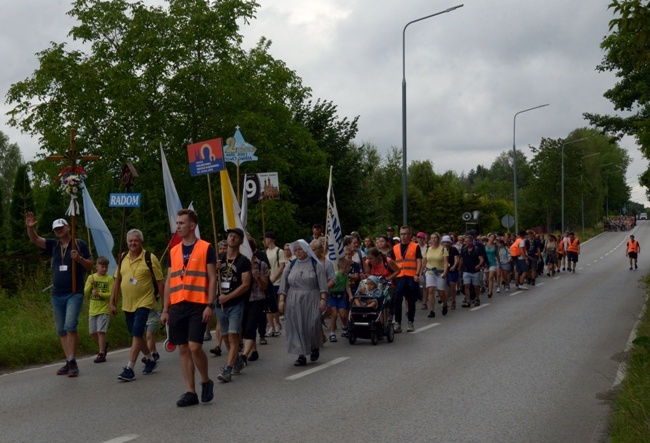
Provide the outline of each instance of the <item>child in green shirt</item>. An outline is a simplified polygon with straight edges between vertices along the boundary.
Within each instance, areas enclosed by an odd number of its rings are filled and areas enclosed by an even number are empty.
[[[92,337],[99,345],[99,353],[94,362],[97,363],[105,362],[108,345],[106,341],[106,333],[109,325],[110,313],[109,301],[114,280],[113,276],[107,274],[109,261],[105,256],[101,256],[97,259],[96,266],[97,273],[89,275],[85,283],[84,294],[90,298],[89,309],[89,332]]]

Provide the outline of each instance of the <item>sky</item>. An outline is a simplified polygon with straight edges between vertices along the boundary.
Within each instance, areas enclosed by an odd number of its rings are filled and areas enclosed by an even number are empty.
[[[393,147],[402,148],[402,29],[409,22],[463,3],[464,7],[410,25],[406,32],[407,136],[408,160],[431,160],[438,174],[450,170],[467,173],[479,164],[488,167],[501,152],[513,149],[513,116],[520,111],[546,103],[550,106],[521,114],[516,119],[516,146],[530,158],[529,145],[538,145],[542,137],[564,138],[574,129],[587,126],[583,112],[610,114],[616,112],[602,94],[615,84],[615,75],[595,70],[605,54],[599,47],[613,14],[606,8],[611,0],[406,0],[401,2],[385,0],[258,0],[257,18],[247,25],[241,24],[245,47],[251,47],[263,36],[272,41],[271,54],[286,63],[312,89],[313,97],[329,100],[338,106],[339,117],[360,117],[356,143],[371,143],[383,154]],[[11,84],[29,77],[37,67],[35,54],[53,42],[68,41],[67,33],[74,23],[66,13],[71,7],[70,0],[2,0],[0,7],[0,53],[4,62],[0,75],[0,130],[20,146],[26,161],[34,158],[39,141],[7,125],[5,96]],[[650,207],[637,177],[649,166],[631,137],[620,141],[633,160],[625,178],[632,191],[632,200]],[[144,0],[144,4],[160,4],[161,0]]]

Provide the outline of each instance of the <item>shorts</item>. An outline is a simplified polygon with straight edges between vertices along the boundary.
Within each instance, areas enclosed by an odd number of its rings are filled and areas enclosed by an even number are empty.
[[[509,263],[504,263],[500,265],[502,266],[501,267],[502,271],[507,272],[509,273],[511,270],[511,264]]]
[[[205,324],[202,319],[206,305],[204,304],[184,301],[171,305],[169,309],[169,343],[176,345],[186,345],[189,341],[202,344],[205,330]]]
[[[464,285],[468,285],[472,284],[476,287],[480,286],[480,272],[471,273],[465,272],[463,274],[463,281]]]
[[[629,252],[628,255],[629,258],[632,259],[637,259],[637,255],[638,256],[636,252]]]
[[[536,258],[529,258],[529,269],[532,271],[536,271],[538,266],[538,259]]]
[[[577,263],[578,261],[578,253],[574,252],[568,252],[567,254],[567,258],[569,262],[572,262]]]
[[[493,272],[497,270],[498,266],[494,265],[496,266],[489,266],[488,271],[489,272]]]
[[[222,335],[233,334],[239,334],[242,323],[244,307],[244,303],[240,302],[235,305],[226,307],[222,311],[221,306],[217,306],[216,312],[219,323],[220,329]]]
[[[146,325],[146,332],[151,333],[155,333],[160,319],[160,312],[159,312],[157,307],[155,307],[150,310],[147,320]]]
[[[446,278],[442,278],[441,273],[430,274],[428,271],[425,275],[426,275],[426,286],[427,288],[431,287],[435,287],[439,290],[444,290],[446,285]]]
[[[459,273],[457,272],[448,272],[447,275],[447,283],[457,283],[459,280]]]
[[[517,259],[515,263],[515,267],[516,271],[518,274],[522,274],[528,271],[528,265],[525,260],[526,259]]]
[[[108,314],[99,314],[95,316],[89,316],[89,332],[91,335],[97,333],[106,333],[109,325],[110,317]]]
[[[143,338],[145,331],[147,322],[151,309],[143,307],[141,307],[132,312],[124,312],[128,330],[132,337],[138,337]]]
[[[330,296],[328,300],[328,306],[331,308],[342,309],[344,310],[349,308],[348,299],[345,293],[344,293],[339,297],[335,297],[334,294],[330,294]]]
[[[58,336],[64,336],[69,332],[76,332],[80,313],[84,298],[83,294],[69,294],[65,295],[52,295],[52,302],[54,318],[56,328]]]

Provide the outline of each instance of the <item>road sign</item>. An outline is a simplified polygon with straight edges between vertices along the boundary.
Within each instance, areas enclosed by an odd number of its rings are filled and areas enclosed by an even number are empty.
[[[513,216],[508,214],[502,217],[501,222],[502,226],[508,229],[510,229],[514,224],[514,218]]]
[[[109,197],[109,207],[126,208],[136,208],[140,207],[141,203],[141,193],[111,193]]]
[[[212,140],[204,141],[193,144],[187,146],[191,177],[220,171],[224,169],[225,165],[223,157],[223,148],[221,139],[214,139]]]

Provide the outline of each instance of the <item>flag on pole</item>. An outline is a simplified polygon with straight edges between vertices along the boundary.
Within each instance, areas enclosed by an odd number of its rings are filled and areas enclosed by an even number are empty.
[[[332,166],[330,170],[329,184],[327,194],[327,200],[328,204],[327,213],[327,227],[326,231],[327,239],[328,256],[329,260],[333,262],[335,270],[337,268],[338,258],[344,255],[343,243],[343,239],[341,227],[334,196],[332,184]]]
[[[176,232],[176,224],[177,212],[183,208],[171,175],[161,143],[160,147],[163,179],[168,217],[170,228],[170,233],[173,234]]]
[[[247,197],[247,193],[244,185],[244,191],[242,197],[243,202],[242,200],[241,214],[240,218],[243,226],[243,229],[246,230],[247,226],[247,216],[248,208]],[[243,182],[245,185],[246,181],[246,174],[244,174],[244,178]]]
[[[109,262],[108,271],[109,275],[113,275],[118,267],[112,252],[114,244],[114,240],[112,235],[95,206],[89,193],[88,188],[84,188],[82,195],[83,199],[84,217],[86,226],[90,229],[94,243],[98,256],[104,256],[108,258]]]
[[[241,219],[241,211],[231,182],[227,170],[225,169],[220,171],[220,178],[222,194],[222,199],[224,222],[224,230],[239,228],[246,232]],[[240,252],[249,259],[253,256],[252,251],[247,238],[244,238],[243,244],[240,247]]]
[[[200,239],[200,232],[198,222],[195,228],[195,235],[197,239]],[[193,201],[189,204],[188,209],[194,211],[193,202]]]

